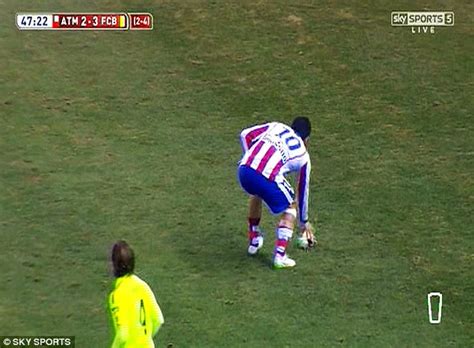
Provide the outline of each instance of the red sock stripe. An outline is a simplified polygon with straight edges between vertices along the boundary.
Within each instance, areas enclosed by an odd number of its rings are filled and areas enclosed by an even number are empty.
[[[252,238],[258,237],[258,233],[253,231],[249,231],[248,234],[249,241],[251,241],[254,239]]]
[[[286,248],[288,244],[288,241],[287,240],[279,239],[275,241],[275,247],[281,247]]]

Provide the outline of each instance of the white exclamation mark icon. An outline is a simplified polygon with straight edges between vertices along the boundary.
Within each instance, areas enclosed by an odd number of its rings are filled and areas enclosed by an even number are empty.
[[[432,324],[438,324],[441,322],[442,312],[442,293],[438,292],[432,292],[428,294],[428,306],[429,322]],[[438,308],[436,317],[434,318],[433,314],[433,310],[432,301],[437,303],[436,298],[439,298]]]

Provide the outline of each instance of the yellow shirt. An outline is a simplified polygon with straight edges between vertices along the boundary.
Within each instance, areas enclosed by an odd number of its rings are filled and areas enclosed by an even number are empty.
[[[114,289],[109,296],[109,306],[115,331],[115,336],[112,344],[112,348],[116,348],[120,347],[127,348],[140,348],[155,347],[152,339],[164,321],[161,310],[156,301],[154,294],[148,285],[136,275],[130,274],[116,279]]]

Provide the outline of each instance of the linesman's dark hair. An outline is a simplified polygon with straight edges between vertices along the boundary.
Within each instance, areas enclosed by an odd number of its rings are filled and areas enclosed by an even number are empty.
[[[125,275],[133,273],[134,270],[135,260],[134,252],[125,240],[120,240],[115,243],[112,248],[111,254],[111,258],[113,267],[113,272],[115,277],[121,277]]]
[[[306,117],[302,116],[297,116],[293,121],[291,125],[291,128],[304,140],[308,138],[311,132],[311,124],[310,120]]]

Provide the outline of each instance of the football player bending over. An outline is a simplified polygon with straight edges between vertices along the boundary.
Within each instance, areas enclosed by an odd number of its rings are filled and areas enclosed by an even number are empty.
[[[311,123],[307,117],[296,117],[290,126],[276,122],[272,122],[251,127],[243,130],[240,135],[241,144],[244,154],[239,164],[238,171],[238,178],[241,186],[250,196],[248,220],[248,255],[255,255],[263,244],[263,236],[259,227],[262,211],[262,199],[273,215],[280,215],[280,219],[276,228],[276,240],[273,255],[273,267],[277,269],[288,268],[295,266],[296,262],[287,255],[286,250],[289,242],[292,237],[295,221],[298,215],[301,234],[297,239],[297,245],[302,248],[312,247],[315,243],[312,227],[308,220],[308,199],[311,164],[307,148],[311,127]],[[292,171],[298,173],[298,184],[297,203],[295,199],[294,190],[284,176]]]

